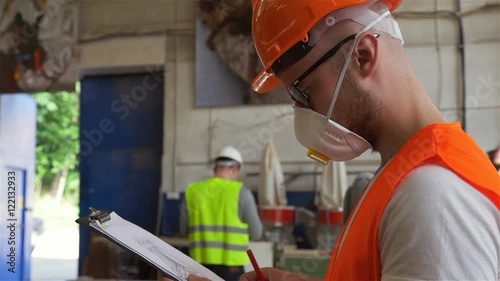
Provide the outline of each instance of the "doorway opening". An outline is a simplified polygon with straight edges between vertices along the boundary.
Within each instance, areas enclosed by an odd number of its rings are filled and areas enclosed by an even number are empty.
[[[33,209],[33,228],[31,234],[32,245],[31,258],[31,280],[39,281],[46,280],[77,280],[79,233],[78,225],[74,222],[78,215],[80,177],[78,167],[80,109],[79,104],[79,89],[78,84],[76,92],[39,93],[33,95],[37,105],[37,124],[36,165],[35,185]]]

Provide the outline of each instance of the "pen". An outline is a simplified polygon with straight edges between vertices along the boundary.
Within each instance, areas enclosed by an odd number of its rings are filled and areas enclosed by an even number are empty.
[[[259,267],[255,258],[251,250],[247,250],[247,254],[255,271],[256,272],[258,281],[266,281],[266,280],[262,272]]]

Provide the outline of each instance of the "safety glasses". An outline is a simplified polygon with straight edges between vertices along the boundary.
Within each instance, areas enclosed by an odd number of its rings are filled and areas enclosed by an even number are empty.
[[[304,107],[309,108],[309,95],[304,92],[299,86],[302,81],[322,64],[327,60],[334,56],[340,49],[343,45],[355,38],[357,34],[354,34],[349,36],[340,42],[331,49],[326,53],[309,68],[298,78],[288,87],[288,91],[292,99],[299,104]],[[380,34],[375,34],[375,37],[378,38]]]

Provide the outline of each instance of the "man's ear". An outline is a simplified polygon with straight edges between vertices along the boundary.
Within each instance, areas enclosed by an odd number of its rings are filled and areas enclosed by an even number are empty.
[[[238,166],[234,166],[233,169],[233,173],[237,174],[239,171],[239,167]]]
[[[361,35],[359,39],[355,48],[356,60],[356,66],[359,72],[362,77],[368,77],[373,74],[378,64],[378,40],[375,34],[370,33],[366,33]]]

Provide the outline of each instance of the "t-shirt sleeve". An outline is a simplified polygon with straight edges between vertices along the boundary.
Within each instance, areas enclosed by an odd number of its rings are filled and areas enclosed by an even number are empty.
[[[416,169],[403,180],[384,212],[380,226],[379,235],[381,254],[382,280],[387,281],[414,280],[499,280],[500,268],[500,213],[492,203],[478,191],[449,170],[438,166],[428,165]]]

